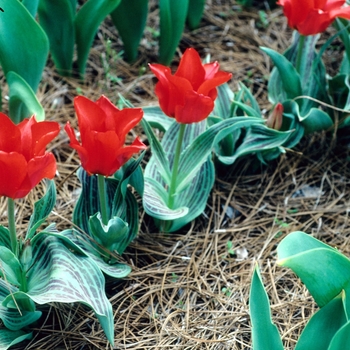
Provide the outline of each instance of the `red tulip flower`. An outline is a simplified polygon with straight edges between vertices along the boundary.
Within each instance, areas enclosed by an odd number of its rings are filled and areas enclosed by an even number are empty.
[[[33,115],[30,119],[26,119],[17,125],[13,123],[7,115],[0,113],[0,196],[5,196],[13,199],[25,197],[43,178],[47,178],[52,179],[56,172],[56,161],[54,156],[51,152],[46,152],[46,146],[50,142],[58,135],[60,127],[58,123],[45,121],[37,123]]]
[[[133,127],[140,122],[143,116],[143,112],[141,108],[127,108],[120,110],[113,105],[105,96],[101,96],[95,103],[84,96],[79,96],[74,99],[74,106],[77,114],[80,134],[81,143],[79,143],[69,121],[64,128],[70,139],[70,146],[78,152],[83,168],[90,174],[97,174],[106,176],[110,176],[113,174],[136,153],[146,148],[139,138],[136,138],[134,142],[129,146],[124,146],[126,136]]]
[[[314,35],[318,33],[322,33],[337,17],[348,19],[350,19],[350,7],[346,6],[344,8],[345,0],[280,0],[276,3],[282,6],[284,13],[288,20],[288,25],[292,28],[297,30],[301,34],[305,36],[308,35]]]
[[[201,121],[208,117],[214,106],[214,102],[217,96],[217,86],[226,82],[231,78],[231,74],[219,70],[219,65],[217,62],[206,64],[202,64],[200,57],[195,49],[191,48],[186,50],[181,59],[178,69],[174,75],[171,74],[170,68],[159,64],[150,64],[150,68],[159,81],[156,85],[155,92],[158,97],[160,106],[164,113],[170,117],[175,118],[177,122],[187,124]]]

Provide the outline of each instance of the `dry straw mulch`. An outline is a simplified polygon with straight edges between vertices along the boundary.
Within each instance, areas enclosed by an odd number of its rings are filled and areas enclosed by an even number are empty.
[[[248,302],[252,271],[256,263],[260,265],[265,285],[271,300],[273,317],[282,335],[286,349],[293,349],[304,325],[317,308],[306,289],[291,271],[276,266],[276,247],[283,237],[296,229],[311,233],[349,256],[348,194],[350,189],[349,141],[344,133],[337,136],[320,134],[306,137],[296,149],[287,151],[280,159],[265,166],[258,163],[254,157],[241,159],[228,169],[218,165],[217,180],[204,214],[180,232],[169,234],[160,233],[140,208],[140,236],[131,244],[123,258],[134,270],[126,279],[108,282],[106,290],[114,309],[115,323],[115,349],[251,349],[251,341]],[[268,58],[261,53],[258,46],[268,46],[281,52],[289,45],[291,35],[280,9],[266,11],[269,24],[267,28],[263,27],[257,8],[242,11],[234,1],[210,0],[207,5],[201,27],[193,32],[185,32],[178,53],[190,46],[197,48],[203,57],[207,54],[220,62],[222,69],[233,72],[234,76],[230,84],[235,91],[240,80],[250,87],[264,109],[269,109],[266,92],[267,77],[272,67]],[[58,76],[52,64],[46,68],[38,96],[46,110],[47,119],[59,121],[63,125],[68,119],[76,126],[72,100],[80,92],[91,99],[97,99],[102,93],[117,103],[119,92],[137,106],[155,104],[154,79],[146,65],[156,60],[157,42],[148,28],[140,49],[140,57],[134,65],[128,65],[119,54],[122,46],[114,28],[107,20],[98,33],[90,55],[85,82]],[[93,313],[82,305],[51,304],[40,308],[45,314],[34,330],[34,339],[25,345],[21,344],[16,349],[111,349]],[[59,174],[56,179],[59,201],[49,220],[57,222],[59,230],[71,227],[71,215],[80,185],[73,172],[79,164],[76,154],[67,146],[67,137],[63,132],[51,148],[57,157]],[[18,205],[18,225],[24,230],[35,200],[41,196],[42,188],[38,189]],[[149,28],[158,28],[158,12],[154,1],[150,1]],[[339,53],[327,51],[326,56],[329,68],[339,60]],[[5,201],[1,202],[2,224],[7,224]],[[231,243],[234,254],[227,248]]]

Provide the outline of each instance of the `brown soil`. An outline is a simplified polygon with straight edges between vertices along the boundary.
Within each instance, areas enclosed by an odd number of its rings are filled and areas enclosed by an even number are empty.
[[[252,272],[256,262],[260,266],[264,282],[271,301],[273,318],[279,328],[286,349],[293,349],[304,325],[317,308],[306,289],[293,273],[276,265],[276,245],[290,232],[299,230],[311,233],[346,254],[350,255],[349,240],[348,215],[350,183],[350,170],[348,164],[349,150],[347,136],[319,134],[305,138],[298,146],[267,166],[261,166],[254,157],[239,160],[231,167],[219,167],[216,184],[211,194],[204,214],[179,233],[165,234],[158,231],[140,207],[140,234],[123,255],[124,261],[132,266],[133,271],[126,279],[107,283],[107,292],[114,309],[115,323],[115,349],[251,349],[251,340],[248,301]],[[261,105],[261,109],[269,109],[266,84],[271,67],[269,59],[259,50],[259,46],[266,46],[282,52],[289,45],[291,34],[280,9],[266,12],[269,26],[263,27],[257,8],[243,11],[233,0],[208,0],[201,28],[192,32],[186,30],[177,56],[187,47],[196,47],[203,57],[209,53],[212,60],[219,60],[222,69],[234,73],[230,85],[235,91],[239,80],[251,88]],[[148,29],[141,44],[139,59],[131,66],[120,57],[106,57],[106,47],[108,38],[116,55],[121,52],[122,46],[115,29],[108,19],[99,31],[90,54],[85,82],[58,76],[51,61],[45,70],[38,96],[46,111],[48,120],[58,120],[62,126],[69,120],[76,125],[72,100],[79,93],[96,100],[102,93],[116,103],[120,93],[138,107],[157,103],[153,90],[155,81],[147,65],[156,61],[157,42]],[[81,305],[52,304],[41,308],[46,315],[37,328],[33,328],[34,338],[24,349],[111,349],[93,313]],[[62,132],[59,139],[51,146],[58,160],[58,202],[50,220],[57,223],[59,229],[71,227],[71,215],[79,185],[74,172],[79,163],[76,153],[68,147],[68,137]],[[33,201],[41,196],[40,188],[19,204],[18,223],[23,230],[32,209]],[[154,1],[150,1],[149,27],[158,28],[158,12]],[[339,53],[333,52],[327,55],[330,67]],[[227,242],[231,242],[236,254],[232,255],[227,250]],[[5,226],[8,220],[4,213],[1,220]],[[5,202],[1,202],[1,212],[5,213]]]

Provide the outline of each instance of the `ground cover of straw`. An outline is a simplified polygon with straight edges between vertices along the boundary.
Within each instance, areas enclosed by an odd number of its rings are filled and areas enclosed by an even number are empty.
[[[126,279],[108,283],[106,290],[114,309],[115,325],[115,349],[251,349],[251,341],[248,302],[252,270],[258,261],[272,306],[273,319],[282,335],[286,349],[293,349],[303,327],[317,308],[306,289],[291,271],[276,266],[276,247],[283,237],[295,230],[306,231],[350,256],[348,215],[350,186],[349,149],[346,131],[336,135],[322,133],[304,138],[300,145],[266,166],[262,166],[252,157],[241,159],[230,167],[219,166],[217,179],[204,214],[180,232],[169,234],[160,233],[143,211],[140,203],[140,234],[123,255],[123,260],[132,266],[133,271]],[[268,27],[263,26],[257,9],[239,11],[239,6],[233,1],[212,0],[208,3],[200,28],[192,32],[186,31],[180,45],[179,52],[190,46],[194,47],[204,56],[210,53],[212,60],[219,60],[222,69],[233,73],[232,90],[240,80],[251,88],[263,109],[270,107],[267,98],[267,80],[271,67],[269,59],[261,53],[258,46],[266,46],[282,52],[289,45],[291,34],[280,9],[267,11]],[[123,49],[114,28],[108,20],[98,31],[90,56],[85,82],[58,76],[52,63],[48,63],[38,95],[46,111],[47,119],[60,122],[62,126],[69,120],[76,125],[72,100],[79,93],[96,100],[102,93],[117,103],[119,92],[137,106],[155,104],[154,80],[146,64],[156,61],[157,42],[153,30],[147,30],[141,46],[139,60],[132,65],[127,64],[118,53]],[[31,342],[19,345],[16,349],[111,349],[92,311],[81,305],[53,304],[40,308],[45,314],[33,330],[35,336]],[[77,156],[68,146],[67,136],[62,132],[51,148],[57,158],[59,174],[56,178],[58,193],[57,205],[50,218],[61,230],[71,227],[71,215],[80,187],[74,172],[79,163]],[[42,191],[40,187],[19,204],[17,216],[19,228],[24,231],[35,200],[41,197]],[[341,45],[337,43],[326,52],[327,68],[330,73],[340,60]],[[148,26],[155,29],[158,24],[158,11],[151,0]],[[7,225],[5,200],[0,202],[1,223]],[[229,251],[228,242],[232,242],[233,255]],[[107,51],[108,38],[113,51]],[[6,90],[2,101],[6,109]],[[324,37],[332,33],[330,28]]]

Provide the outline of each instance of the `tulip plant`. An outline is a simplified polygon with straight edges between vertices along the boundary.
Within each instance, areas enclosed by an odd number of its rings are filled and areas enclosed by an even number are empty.
[[[302,332],[295,348],[297,350],[337,350],[349,348],[350,310],[348,294],[350,282],[349,272],[350,268],[350,260],[337,250],[302,232],[293,232],[283,239],[277,248],[278,258],[277,264],[290,268],[298,275],[313,297],[320,309],[312,316]],[[250,293],[250,310],[252,329],[253,350],[283,350],[283,344],[276,326],[272,323],[268,297],[265,291],[258,268],[255,268]]]
[[[130,160],[133,155],[146,148],[138,137],[130,146],[124,146],[126,136],[133,127],[142,120],[143,112],[141,108],[126,108],[119,111],[104,95],[94,102],[82,96],[77,96],[74,103],[78,119],[81,143],[77,140],[74,131],[69,122],[65,125],[65,129],[70,139],[70,146],[78,152],[83,167],[78,172],[78,176],[82,184],[82,191],[73,214],[73,221],[82,231],[75,230],[67,233],[67,237],[81,247],[98,265],[105,274],[115,278],[124,277],[130,273],[130,266],[118,263],[118,257],[136,236],[138,232],[138,205],[133,195],[127,187],[129,182],[143,195],[143,176],[139,166],[142,156],[138,161]]]
[[[150,141],[153,154],[145,169],[145,190],[143,198],[143,204],[146,212],[155,219],[156,225],[162,230],[168,232],[176,231],[198,216],[204,211],[209,193],[214,183],[215,175],[214,167],[211,157],[212,147],[226,136],[242,128],[264,123],[263,118],[252,118],[240,117],[223,120],[207,128],[207,118],[214,108],[214,102],[217,97],[217,87],[230,79],[231,74],[220,71],[218,62],[202,64],[198,53],[193,49],[187,49],[183,56],[175,75],[171,74],[170,68],[157,64],[149,65],[159,81],[156,86],[155,91],[158,97],[160,106],[165,115],[176,120],[165,124],[167,129],[160,144],[155,137],[147,121],[143,120],[145,131]]]
[[[265,53],[269,55],[275,65],[268,83],[269,100],[273,103],[283,103],[285,114],[291,116],[302,124],[305,134],[321,130],[327,130],[342,124],[343,120],[338,121],[339,110],[349,108],[343,101],[349,99],[350,93],[345,76],[350,73],[349,64],[342,64],[339,75],[332,78],[327,77],[326,70],[321,58],[322,54],[330,44],[335,36],[339,36],[344,41],[347,48],[345,61],[348,62],[350,51],[349,37],[344,33],[344,27],[338,17],[350,20],[350,6],[344,6],[345,1],[324,0],[320,1],[281,0],[277,3],[282,6],[290,27],[296,30],[294,34],[292,44],[288,50],[282,55],[268,48],[261,48]],[[334,21],[339,30],[337,34],[325,43],[317,54],[315,47],[320,34]],[[299,12],[302,5],[303,11]],[[321,110],[320,105],[325,107]],[[338,97],[341,91],[341,98]]]
[[[46,145],[59,134],[59,125],[55,122],[36,122],[35,118],[26,119],[16,125],[4,114],[0,112],[0,177],[0,195],[7,197],[8,205],[8,227],[0,226],[0,260],[1,266],[0,277],[0,318],[6,328],[0,328],[1,348],[5,349],[25,339],[31,338],[32,333],[22,329],[37,321],[41,316],[41,312],[36,309],[36,304],[44,304],[50,302],[63,302],[68,303],[81,302],[93,309],[111,343],[113,343],[113,320],[112,307],[105,295],[104,288],[105,280],[100,268],[75,244],[57,231],[53,223],[42,231],[37,232],[40,226],[45,222],[55,203],[56,196],[54,182],[48,181],[46,195],[36,203],[24,238],[17,236],[15,221],[15,200],[24,197],[44,178],[52,179],[56,171],[56,162],[52,153],[46,151]]]

